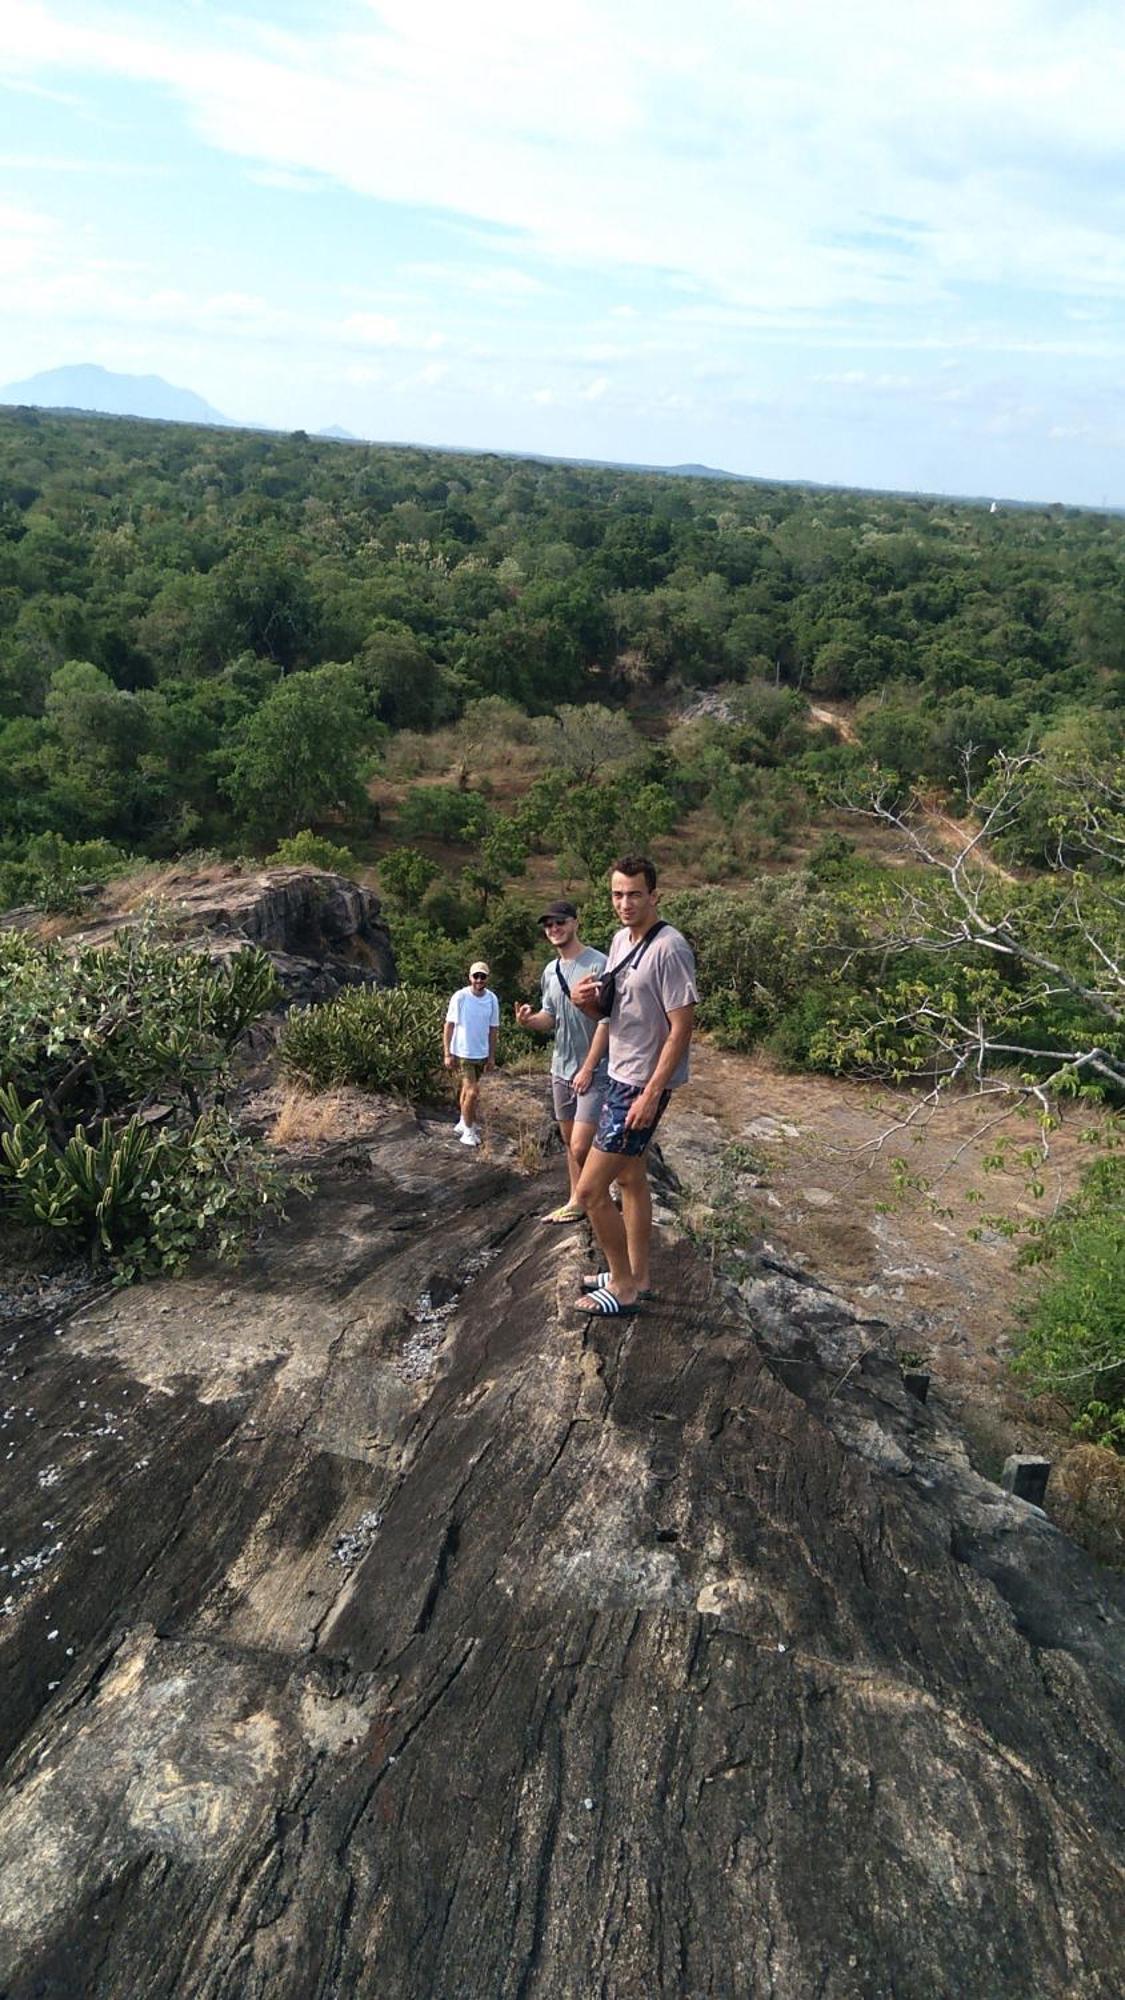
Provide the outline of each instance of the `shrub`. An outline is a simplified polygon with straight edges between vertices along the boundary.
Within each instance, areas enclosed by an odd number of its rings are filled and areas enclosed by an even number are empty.
[[[404,987],[435,990],[446,996],[465,982],[469,960],[464,942],[450,936],[432,920],[428,909],[421,914],[401,912],[392,919],[392,941],[399,980]]]
[[[442,1066],[442,1029],[447,995],[401,986],[394,988],[350,988],[325,1004],[290,1012],[279,1045],[283,1071],[317,1091],[349,1084],[376,1091],[399,1091],[414,1100],[432,1095]]]
[[[487,917],[470,933],[468,963],[479,957],[490,966],[490,984],[505,1001],[521,984],[523,969],[531,946],[539,940],[539,932],[534,909],[528,905],[505,898],[494,903]]]
[[[374,1091],[400,1092],[414,1102],[433,1098],[443,1088],[443,1027],[448,995],[465,982],[463,968],[436,991],[400,986],[393,988],[349,988],[330,1002],[289,1013],[280,1044],[281,1067],[296,1082],[316,1092],[351,1085]],[[509,1020],[503,1009],[496,1057],[498,1068],[512,1062],[527,1067],[529,1038]]]
[[[810,889],[799,876],[765,877],[746,892],[717,888],[676,891],[662,900],[662,914],[684,932],[695,950],[699,975],[701,1025],[712,1029],[730,1046],[747,1048],[779,1023],[788,1009],[803,1001],[813,983],[839,977],[848,950],[859,940],[858,925],[836,900]]]
[[[456,845],[471,845],[481,838],[488,824],[490,809],[483,795],[476,791],[440,784],[410,787],[403,798],[398,815],[399,830],[409,841],[421,837]]]
[[[116,1129],[107,1118],[90,1138],[78,1127],[62,1149],[53,1147],[39,1099],[24,1105],[12,1089],[0,1089],[0,1200],[16,1221],[82,1240],[95,1258],[108,1264],[122,1283],[152,1272],[178,1273],[196,1249],[207,1248],[220,1257],[234,1257],[242,1247],[251,1222],[266,1207],[279,1204],[294,1183],[279,1172],[264,1151],[238,1132],[226,1111],[216,1107],[203,1114],[185,1130],[148,1126],[136,1115]]]
[[[1125,1452],[1125,1161],[1111,1156],[1088,1173],[1078,1197],[1048,1226],[1035,1252],[1047,1260],[1051,1273],[1041,1294],[1027,1309],[1015,1365],[1040,1391],[1056,1394],[1073,1414],[1075,1433],[1093,1443]]]
[[[39,1097],[55,1142],[62,1146],[74,1125],[128,1116],[156,1098],[184,1103],[193,1118],[199,1115],[203,1096],[223,1079],[233,1048],[247,1028],[277,997],[277,982],[268,957],[254,950],[238,952],[223,966],[215,966],[201,953],[158,941],[151,928],[142,928],[103,948],[70,952],[20,933],[0,933],[0,1084],[11,1084],[23,1098]]]
[[[9,906],[26,901],[52,913],[79,914],[86,905],[85,890],[91,885],[99,885],[130,866],[130,859],[122,850],[105,841],[69,842],[56,833],[44,833],[29,840],[22,859],[0,862],[0,905]]]
[[[380,858],[378,866],[380,884],[386,896],[407,908],[416,908],[439,872],[437,864],[409,846],[399,846]]]
[[[0,935],[0,1214],[79,1242],[124,1280],[155,1269],[175,1271],[198,1245],[233,1254],[253,1216],[282,1199],[286,1185],[263,1152],[239,1134],[227,1113],[209,1100],[224,1086],[232,1051],[247,1027],[276,997],[274,971],[265,955],[247,950],[219,969],[200,954],[162,943],[144,929],[108,947],[69,953],[24,935]]]
[[[477,914],[476,907],[462,886],[440,877],[431,884],[422,901],[419,913],[424,923],[432,932],[443,934],[447,940],[461,941],[468,936]]]
[[[358,865],[355,857],[347,847],[335,844],[306,828],[280,841],[277,847],[267,858],[268,864],[282,866],[307,866],[350,877],[355,875]]]

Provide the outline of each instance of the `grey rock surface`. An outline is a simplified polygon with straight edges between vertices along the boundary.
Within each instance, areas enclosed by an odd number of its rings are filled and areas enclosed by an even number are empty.
[[[396,978],[393,950],[377,894],[344,876],[308,867],[277,867],[220,874],[171,870],[162,882],[160,895],[125,912],[103,910],[95,901],[80,934],[82,942],[97,945],[146,921],[153,908],[173,933],[201,943],[216,957],[225,957],[251,943],[270,954],[289,1004],[325,1000],[348,984],[394,985]],[[43,913],[25,908],[6,913],[2,921],[16,928],[32,929]]]
[[[0,1808],[0,1991],[11,2000],[369,1997],[373,2000],[703,2000],[1025,2000],[1030,1992],[1106,2000],[1122,1991],[1122,1592],[1035,1512],[976,1476],[941,1411],[905,1395],[884,1334],[790,1271],[748,1266],[745,1297],[711,1272],[665,1217],[653,1308],[628,1324],[582,1320],[573,1307],[588,1252],[576,1236],[538,1226],[558,1179],[521,1180],[388,1106],[367,1135],[328,1152],[314,1202],[298,1206],[243,1271],[150,1285],[11,1326],[2,1335],[0,1712],[5,1787]]]

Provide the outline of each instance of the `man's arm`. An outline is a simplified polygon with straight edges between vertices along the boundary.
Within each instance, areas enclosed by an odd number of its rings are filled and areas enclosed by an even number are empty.
[[[595,975],[586,974],[571,988],[570,997],[574,1005],[587,1016],[595,1020],[602,1020],[597,1003],[597,991],[599,980]]]
[[[452,1067],[453,1061],[451,1050],[451,1045],[454,1028],[454,1023],[447,1019],[443,1026],[443,1057],[445,1066]]]
[[[571,1081],[574,1089],[578,1095],[583,1095],[590,1088],[594,1073],[606,1054],[609,1037],[609,1023],[607,1018],[601,1017],[582,1064]]]
[[[640,1095],[630,1107],[624,1122],[627,1128],[648,1126],[653,1122],[660,1096],[675,1073],[688,1049],[694,1027],[695,1003],[669,1010],[669,1031],[652,1075]]]
[[[522,1028],[541,1033],[553,1033],[556,1025],[555,1015],[545,1008],[534,1011],[525,1003],[516,1005],[515,1016],[517,1024]]]

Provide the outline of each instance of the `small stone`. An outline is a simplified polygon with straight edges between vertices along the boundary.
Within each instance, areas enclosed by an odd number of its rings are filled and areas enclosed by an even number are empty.
[[[1044,1500],[1052,1462],[1042,1457],[1014,1453],[1005,1460],[1001,1476],[1001,1486],[1016,1497],[1040,1508]]]

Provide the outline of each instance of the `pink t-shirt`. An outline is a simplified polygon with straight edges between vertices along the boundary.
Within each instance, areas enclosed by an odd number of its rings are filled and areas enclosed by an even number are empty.
[[[667,923],[645,947],[639,959],[617,979],[609,1029],[609,1074],[611,1079],[643,1088],[655,1069],[669,1032],[669,1011],[697,1002],[695,958],[685,937]],[[610,972],[635,948],[628,927],[621,928],[611,941],[606,968]],[[674,1088],[688,1080],[687,1051],[667,1087]]]

